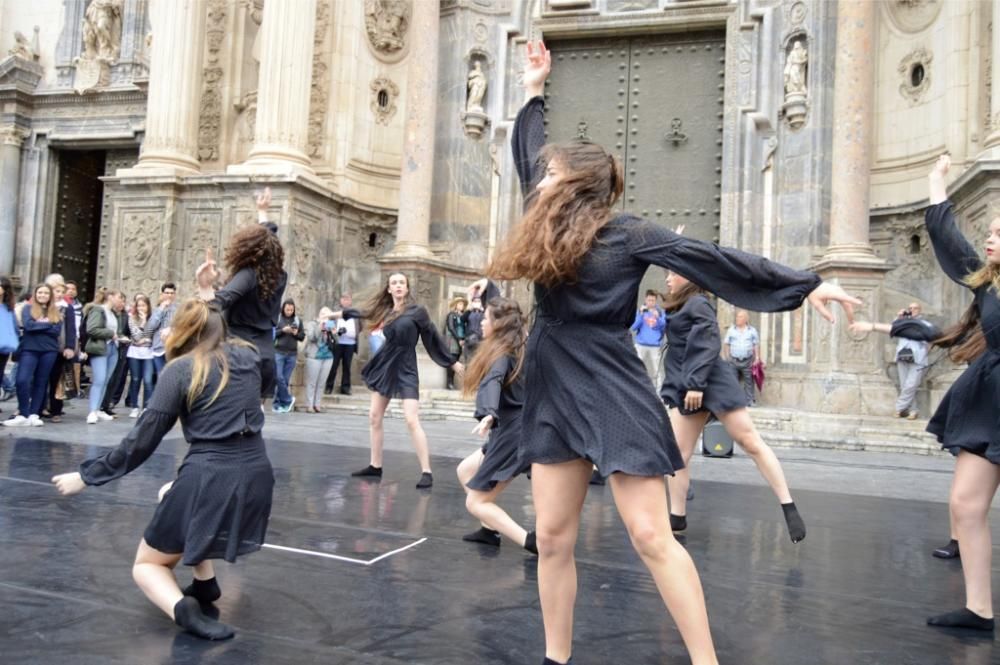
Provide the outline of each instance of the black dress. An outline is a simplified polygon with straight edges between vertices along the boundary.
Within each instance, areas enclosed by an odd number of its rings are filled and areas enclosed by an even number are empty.
[[[748,406],[748,398],[745,390],[741,387],[736,369],[720,357],[721,345],[716,309],[705,295],[697,294],[689,299],[671,318],[667,331],[668,348],[664,363],[665,377],[659,394],[666,405],[679,408],[682,414],[687,415],[706,410],[717,415]],[[696,411],[690,411],[684,408],[684,397],[689,390],[703,391],[702,407]]]
[[[683,237],[653,223],[623,213],[607,223],[580,264],[576,281],[548,288],[535,284],[536,317],[527,345],[522,454],[523,462],[556,463],[586,457],[606,475],[619,471],[638,476],[658,476],[684,467],[663,407],[634,348],[629,328],[634,319],[640,281],[651,264],[677,271],[702,288],[746,309],[765,311],[795,310],[821,281],[814,273],[794,270],[761,257]],[[515,164],[526,194],[543,172],[537,158],[544,141],[542,97],[535,97],[519,111],[512,137]]]
[[[165,494],[143,536],[149,546],[164,553],[182,553],[184,565],[195,565],[207,559],[234,561],[237,556],[259,550],[264,540],[271,508],[274,477],[261,434],[264,418],[259,402],[259,356],[254,348],[235,344],[225,346],[230,372],[228,383],[212,404],[208,404],[220,384],[221,369],[214,366],[205,388],[190,410],[187,405],[187,391],[191,381],[192,358],[182,357],[169,363],[161,374],[149,404],[125,439],[116,447],[100,457],[82,462],[79,473],[88,485],[101,485],[127,474],[148,459],[179,417],[190,448],[170,490]]]
[[[945,448],[961,448],[983,457],[996,464],[1000,464],[1000,296],[987,284],[974,290],[974,305],[978,308],[988,350],[970,364],[947,392],[927,427],[927,431],[935,435]],[[964,286],[964,278],[984,266],[982,256],[962,235],[956,225],[951,202],[947,201],[928,208],[925,217],[928,232],[938,260],[945,273],[954,281]]]
[[[438,332],[424,307],[416,304],[408,304],[399,316],[383,327],[385,342],[383,346],[362,369],[362,377],[368,388],[387,398],[419,399],[419,382],[416,347],[419,338],[432,360],[442,367],[449,367],[457,361],[457,357],[449,351],[448,344]],[[344,312],[344,318],[361,318],[361,311],[347,308]]]
[[[493,424],[487,441],[482,448],[484,458],[478,471],[466,485],[471,489],[481,491],[491,491],[498,483],[510,480],[528,469],[520,460],[519,450],[522,432],[522,411],[524,396],[523,372],[508,386],[509,375],[515,370],[516,358],[505,356],[496,361],[479,384],[476,399],[475,419],[480,420],[488,416],[493,416]]]

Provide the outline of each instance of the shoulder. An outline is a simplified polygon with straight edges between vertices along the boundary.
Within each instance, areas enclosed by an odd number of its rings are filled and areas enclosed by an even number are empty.
[[[260,357],[259,352],[255,346],[234,341],[230,341],[225,344],[225,351],[232,365],[238,367],[243,366],[256,365],[259,361]]]

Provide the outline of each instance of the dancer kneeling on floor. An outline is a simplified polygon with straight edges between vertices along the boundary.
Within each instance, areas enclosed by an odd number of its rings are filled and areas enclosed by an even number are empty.
[[[711,413],[718,418],[734,441],[750,456],[780,501],[791,539],[795,544],[806,537],[806,528],[792,500],[779,460],[757,431],[748,412],[749,397],[740,384],[736,370],[720,357],[721,341],[716,311],[705,291],[679,274],[670,271],[667,278],[669,294],[665,307],[671,314],[671,325],[667,328],[668,345],[661,396],[668,408],[672,430],[687,466],[690,461],[697,441]],[[689,469],[686,465],[667,483],[670,499],[670,522],[673,531],[683,531],[687,528],[686,503],[690,478]]]
[[[166,346],[168,360],[149,403],[124,441],[104,455],[81,463],[80,471],[53,476],[52,481],[62,495],[73,495],[90,485],[101,485],[126,475],[148,459],[179,417],[190,448],[171,487],[166,491],[139,545],[133,568],[133,578],[148,598],[185,630],[199,637],[215,640],[233,637],[234,629],[216,620],[217,612],[212,604],[220,595],[211,559],[230,561],[259,549],[263,543],[271,508],[274,477],[261,434],[264,418],[259,406],[260,376],[258,352],[248,343],[228,336],[222,312],[195,298],[184,303],[174,317]],[[194,567],[194,582],[181,591],[172,570],[179,563]]]
[[[484,526],[462,538],[466,541],[499,546],[501,534],[537,555],[534,532],[528,532],[514,521],[495,501],[514,477],[528,468],[519,461],[519,448],[521,436],[521,417],[524,389],[522,376],[527,330],[518,302],[498,296],[489,300],[482,321],[483,341],[466,371],[464,382],[466,397],[476,392],[475,417],[480,421],[472,433],[489,438],[482,449],[471,454],[458,465],[457,474],[467,492],[466,507]]]

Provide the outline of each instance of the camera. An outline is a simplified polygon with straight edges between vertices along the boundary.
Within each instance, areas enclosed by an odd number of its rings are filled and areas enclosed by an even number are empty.
[[[345,335],[347,331],[345,327],[342,327],[337,329],[337,336],[341,336]]]
[[[907,318],[911,318],[912,316],[912,310],[910,309],[904,309],[902,312],[902,317]]]

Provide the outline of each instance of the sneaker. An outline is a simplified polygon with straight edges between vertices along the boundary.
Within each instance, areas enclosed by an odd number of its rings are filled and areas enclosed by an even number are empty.
[[[272,405],[271,409],[273,413],[281,413],[283,407],[278,404],[272,400]],[[262,406],[262,411],[263,409],[263,404]]]
[[[30,426],[28,419],[21,415],[17,415],[3,422],[3,426],[10,427],[19,427]]]
[[[40,416],[36,414],[31,414],[27,420],[27,424],[32,427],[40,427],[44,425],[44,424]]]
[[[296,399],[294,396],[291,396],[291,400],[287,407],[285,409],[285,413],[293,412]]]
[[[910,412],[909,413],[906,417],[909,420],[914,420],[919,417],[919,413],[915,410]]]
[[[140,411],[138,408],[133,408],[130,413],[129,417],[134,419],[139,417]]]
[[[92,412],[87,416],[86,423],[89,424],[96,424],[99,420],[96,412]]]
[[[110,421],[114,420],[114,417],[103,411],[97,410],[99,411],[93,412],[97,419],[104,421]]]

